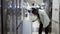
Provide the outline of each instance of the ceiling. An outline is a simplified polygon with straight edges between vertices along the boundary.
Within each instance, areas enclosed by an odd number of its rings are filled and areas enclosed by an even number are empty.
[[[44,0],[26,0],[29,2],[27,3],[33,4],[31,3],[36,3],[40,5],[43,1]]]

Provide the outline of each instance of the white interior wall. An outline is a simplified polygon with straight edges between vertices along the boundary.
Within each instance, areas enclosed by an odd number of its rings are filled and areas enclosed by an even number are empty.
[[[59,34],[59,0],[53,0],[52,11],[52,33],[50,34]]]

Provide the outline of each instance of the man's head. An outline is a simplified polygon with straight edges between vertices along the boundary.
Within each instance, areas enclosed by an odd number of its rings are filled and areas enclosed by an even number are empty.
[[[34,6],[34,3],[32,3],[32,6]]]
[[[34,8],[33,8],[32,12],[34,15],[38,15],[38,10]]]

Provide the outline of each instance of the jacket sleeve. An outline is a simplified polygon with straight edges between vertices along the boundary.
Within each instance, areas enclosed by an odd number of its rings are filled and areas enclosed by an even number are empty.
[[[43,27],[47,27],[49,25],[50,21],[50,20],[46,12],[44,12],[43,16],[44,14],[44,20]]]
[[[42,11],[40,11],[38,12],[40,17],[40,21],[41,21],[43,25],[44,21],[44,15]]]

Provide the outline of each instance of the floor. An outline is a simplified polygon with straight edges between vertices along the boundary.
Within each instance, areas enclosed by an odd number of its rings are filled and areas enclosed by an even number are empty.
[[[34,32],[31,34],[38,34],[38,32]],[[42,32],[42,34],[45,34],[45,32]],[[50,34],[50,33],[49,32],[49,34]]]

